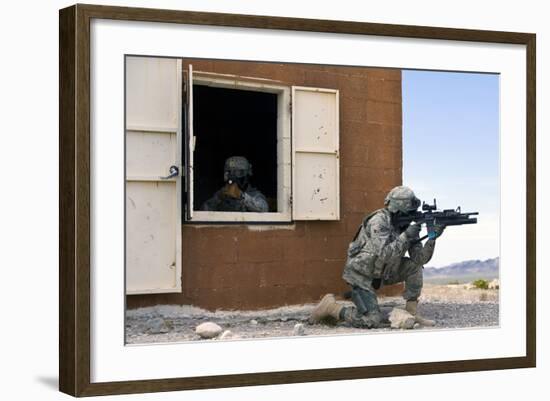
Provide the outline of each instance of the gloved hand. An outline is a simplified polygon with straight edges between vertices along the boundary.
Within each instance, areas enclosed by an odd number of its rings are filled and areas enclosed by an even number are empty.
[[[405,231],[404,232],[407,238],[407,239],[412,240],[419,238],[419,234],[421,229],[421,225],[412,223],[414,224],[409,225]]]
[[[433,231],[434,232],[430,235],[429,236],[430,239],[435,239],[441,236],[444,231],[445,227],[444,225],[435,225]]]
[[[230,184],[226,184],[223,190],[223,192],[224,196],[236,199],[240,198],[242,194],[242,192],[238,186],[237,183],[234,182]]]

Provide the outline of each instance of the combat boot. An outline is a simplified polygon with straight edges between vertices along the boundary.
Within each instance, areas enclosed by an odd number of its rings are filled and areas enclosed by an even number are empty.
[[[308,321],[311,324],[316,324],[327,317],[331,317],[337,321],[340,320],[340,313],[343,307],[344,306],[337,303],[333,294],[326,294],[321,300],[318,305],[314,308]]]
[[[435,326],[435,321],[433,320],[426,319],[417,314],[417,306],[418,302],[416,301],[407,301],[406,304],[405,310],[415,317],[415,322],[418,323],[423,326]]]

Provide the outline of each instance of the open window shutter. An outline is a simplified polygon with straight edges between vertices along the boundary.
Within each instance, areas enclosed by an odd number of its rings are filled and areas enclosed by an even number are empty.
[[[293,183],[292,204],[294,220],[339,220],[339,103],[337,90],[303,87],[292,87],[292,99]]]
[[[170,167],[175,166],[181,169],[181,60],[165,58],[139,57],[128,56],[126,63],[126,293],[131,294],[181,292],[181,196],[181,179],[179,175],[166,179],[160,178],[170,174]]]
[[[185,86],[186,94],[186,104],[185,111],[186,119],[184,130],[185,128],[185,147],[186,169],[185,178],[187,198],[186,203],[186,220],[192,220],[193,216],[193,211],[194,193],[193,182],[194,178],[193,161],[195,142],[193,127],[193,68],[190,63],[187,70]]]

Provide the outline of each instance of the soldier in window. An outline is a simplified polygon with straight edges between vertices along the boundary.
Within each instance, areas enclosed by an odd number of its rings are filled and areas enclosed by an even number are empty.
[[[241,156],[232,156],[226,160],[224,168],[224,181],[225,185],[214,194],[211,198],[204,202],[201,209],[205,211],[253,212],[268,212],[268,204],[264,195],[250,184],[250,178],[252,175],[252,166],[246,158]]]

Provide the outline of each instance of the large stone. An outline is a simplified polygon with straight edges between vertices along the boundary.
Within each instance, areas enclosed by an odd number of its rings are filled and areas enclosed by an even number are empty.
[[[413,329],[415,322],[415,318],[410,313],[403,309],[395,307],[391,312],[389,316],[389,320],[391,324],[391,328],[396,329]]]
[[[305,335],[305,328],[303,324],[301,323],[296,323],[293,329],[293,335],[296,336],[301,336]]]
[[[201,324],[196,327],[195,332],[198,335],[202,338],[207,338],[205,339],[213,338],[217,336],[223,331],[221,327],[215,323],[211,322],[206,322]]]

